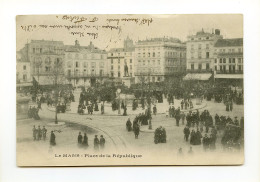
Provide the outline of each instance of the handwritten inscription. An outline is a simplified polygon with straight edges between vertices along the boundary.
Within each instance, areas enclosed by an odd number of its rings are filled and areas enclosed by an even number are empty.
[[[102,19],[95,16],[79,16],[67,15],[64,15],[55,17],[60,20],[60,24],[29,24],[21,25],[21,29],[26,32],[31,32],[41,30],[47,31],[58,30],[64,30],[69,34],[74,36],[83,37],[88,36],[94,39],[97,39],[99,34],[99,30],[103,30],[116,31],[119,35],[122,31],[122,28],[124,25],[133,23],[139,26],[150,26],[150,25],[154,20],[151,18],[135,18],[131,17],[127,18],[106,18]]]

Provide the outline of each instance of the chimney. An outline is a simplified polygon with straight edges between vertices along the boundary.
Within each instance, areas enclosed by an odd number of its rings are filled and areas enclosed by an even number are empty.
[[[220,35],[220,29],[215,29],[215,33],[216,35]]]

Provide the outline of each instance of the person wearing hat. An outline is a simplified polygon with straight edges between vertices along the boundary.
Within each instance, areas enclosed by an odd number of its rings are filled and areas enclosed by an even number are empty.
[[[88,138],[86,133],[84,133],[83,142],[82,144],[86,147],[88,146]]]
[[[97,135],[95,135],[94,142],[94,148],[95,150],[99,150],[99,146],[100,142],[98,138],[97,139]]]
[[[105,139],[102,134],[100,137],[100,148],[103,149],[104,149],[105,143]]]
[[[42,136],[42,131],[39,125],[38,127],[37,140],[41,140]]]
[[[46,129],[44,125],[42,130],[43,138],[44,142],[46,138],[47,129]]]
[[[51,145],[53,146],[56,145],[55,137],[56,139],[56,137],[53,131],[51,131],[50,144]]]
[[[33,132],[33,136],[34,140],[36,140],[37,130],[35,127],[35,125],[34,125],[32,130]]]
[[[78,139],[78,144],[82,144],[82,138],[83,138],[81,134],[81,132],[79,132]]]

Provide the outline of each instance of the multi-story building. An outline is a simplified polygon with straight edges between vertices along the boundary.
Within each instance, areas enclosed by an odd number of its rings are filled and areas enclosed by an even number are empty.
[[[135,69],[136,83],[140,82],[143,78],[148,79],[152,82],[159,82],[163,81],[167,78],[176,76],[184,73],[186,66],[186,48],[185,44],[178,39],[174,38],[154,38],[149,40],[138,41],[135,48]]]
[[[22,59],[20,52],[17,52],[16,70],[16,82],[19,83],[28,83],[32,81],[31,75],[30,72],[30,64],[29,60]]]
[[[62,69],[64,58],[64,45],[62,41],[39,40],[38,40],[31,40],[31,42],[26,44],[25,45],[19,52],[21,56],[21,60],[23,60],[26,62],[31,63],[26,65],[30,67],[28,67],[28,71],[30,71],[30,75],[42,85],[52,85],[53,81],[50,77],[53,73],[55,64],[59,62],[60,68],[61,69]]]
[[[134,83],[134,75],[135,77],[134,66],[135,59],[134,46],[133,41],[127,37],[127,38],[124,42],[124,47],[122,48],[114,48],[109,51],[108,54],[107,58],[108,62],[109,74],[110,78],[116,81],[124,83],[128,86],[133,83]]]
[[[243,38],[238,38],[234,39],[220,39],[215,43],[214,48],[214,78],[217,80],[222,81],[226,80],[230,83],[235,83],[235,85],[240,84],[238,85],[242,86],[243,80]]]
[[[214,66],[214,46],[216,42],[220,39],[224,39],[222,35],[220,35],[220,30],[216,28],[214,33],[212,30],[212,33],[206,32],[202,29],[202,31],[198,32],[194,35],[192,35],[188,36],[188,39],[186,43],[187,49],[187,72],[189,72],[184,79],[188,79],[193,77],[191,76],[194,75],[195,79],[200,77],[200,74],[193,74],[191,73],[209,73],[207,74],[203,74],[207,76],[205,78],[201,76],[201,79],[203,79],[211,77]]]
[[[81,86],[93,86],[97,83],[103,83],[108,77],[108,73],[107,54],[105,50],[101,50],[96,47],[92,44],[92,42],[87,46],[82,46],[80,45],[78,40],[76,40],[74,45],[65,45],[65,74],[68,80],[72,85],[76,87]]]

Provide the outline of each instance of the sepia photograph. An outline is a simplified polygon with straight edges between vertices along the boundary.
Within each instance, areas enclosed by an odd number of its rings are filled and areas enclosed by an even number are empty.
[[[189,165],[244,165],[244,103],[243,14],[111,14],[80,14],[54,14],[52,15],[16,15],[16,165],[21,167],[26,166],[154,166]]]

